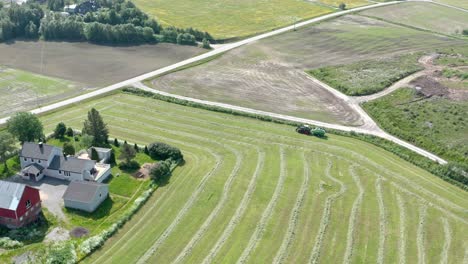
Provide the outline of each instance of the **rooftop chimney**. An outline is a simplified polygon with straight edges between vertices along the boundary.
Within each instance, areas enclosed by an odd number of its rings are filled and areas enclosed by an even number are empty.
[[[43,148],[43,142],[39,142],[39,144],[38,144],[41,149]]]

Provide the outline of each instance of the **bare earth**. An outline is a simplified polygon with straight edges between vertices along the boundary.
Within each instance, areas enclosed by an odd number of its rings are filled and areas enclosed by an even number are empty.
[[[196,47],[183,46],[163,43],[155,45],[145,45],[125,47],[114,47],[95,45],[87,43],[28,41],[18,41],[8,44],[0,43],[0,65],[50,76],[85,84],[89,86],[103,86],[125,80],[133,77],[177,62],[207,51]]]

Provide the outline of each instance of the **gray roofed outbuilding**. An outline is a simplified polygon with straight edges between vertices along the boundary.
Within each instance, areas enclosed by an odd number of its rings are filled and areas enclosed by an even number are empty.
[[[91,212],[95,211],[100,204],[108,197],[109,193],[109,186],[106,184],[102,184],[94,182],[88,182],[71,182],[63,196],[65,207],[70,208],[82,210],[87,212]]]

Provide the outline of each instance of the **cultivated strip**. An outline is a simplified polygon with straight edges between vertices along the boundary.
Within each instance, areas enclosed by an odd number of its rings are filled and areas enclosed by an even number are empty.
[[[355,171],[355,166],[351,166],[349,171],[359,190],[359,193],[353,204],[351,212],[349,219],[346,248],[343,261],[343,264],[351,262],[351,258],[353,253],[353,247],[355,231],[355,227],[357,219],[362,202],[364,194],[364,189],[362,185],[359,177]]]
[[[274,258],[273,263],[283,263],[287,256],[288,250],[294,238],[296,232],[298,221],[299,215],[307,192],[309,188],[309,167],[305,155],[303,151],[304,173],[304,179],[300,190],[298,195],[296,199],[295,205],[289,221],[285,239],[283,239],[282,243],[279,250]]]
[[[441,264],[447,264],[448,262],[449,250],[451,245],[452,237],[451,232],[450,225],[447,219],[448,218],[442,217],[442,219],[444,230],[444,235],[445,241],[443,247],[443,249],[441,255]]]
[[[383,178],[379,177],[376,182],[376,189],[379,208],[379,243],[378,248],[377,263],[382,264],[384,260],[384,253],[386,234],[386,216],[385,207],[383,199],[382,187],[381,185],[382,179]]]
[[[399,228],[400,232],[399,233],[399,242],[398,240],[399,245],[398,246],[399,264],[405,264],[406,262],[406,214],[405,203],[403,199],[400,194],[396,193],[397,205],[400,213],[399,218],[399,224],[400,222]]]
[[[417,231],[417,241],[418,259],[418,263],[420,264],[424,264],[426,263],[425,258],[425,251],[424,242],[425,233],[424,228],[427,212],[427,207],[425,204],[420,207],[419,214],[419,221]]]
[[[265,152],[258,150],[259,154],[256,169],[253,176],[250,181],[246,192],[245,192],[241,202],[236,210],[235,214],[233,216],[227,226],[224,230],[223,233],[217,241],[209,253],[203,261],[204,264],[212,262],[214,258],[227,240],[230,236],[244,214],[250,202],[256,187],[257,180],[260,174],[263,169],[265,161]]]
[[[224,207],[227,200],[229,196],[231,190],[232,184],[238,173],[241,167],[243,160],[243,156],[236,150],[234,150],[237,158],[235,166],[225,184],[224,185],[221,198],[214,209],[186,246],[177,257],[174,262],[177,263],[181,262],[184,258],[190,254],[192,250],[195,245],[201,238],[206,232],[209,228],[212,222],[218,215],[220,210]]]
[[[309,262],[314,264],[319,262],[320,254],[322,246],[323,239],[327,230],[330,218],[331,210],[332,203],[338,198],[345,193],[347,188],[345,184],[332,176],[330,172],[333,162],[329,161],[325,171],[325,175],[334,182],[339,184],[341,186],[339,191],[327,197],[320,224],[319,230],[315,240],[315,242]]]
[[[253,234],[250,238],[249,242],[247,246],[244,250],[237,262],[238,264],[246,262],[250,256],[251,253],[255,248],[262,237],[266,226],[276,205],[283,188],[284,183],[286,176],[286,163],[284,151],[282,147],[280,150],[280,173],[277,184],[272,197],[267,207],[263,212],[262,217],[257,225],[255,230]]]

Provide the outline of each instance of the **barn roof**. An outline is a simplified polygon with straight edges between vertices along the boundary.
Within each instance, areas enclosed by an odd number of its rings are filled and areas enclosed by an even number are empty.
[[[87,203],[91,202],[96,195],[97,192],[101,186],[105,186],[105,184],[102,184],[94,182],[79,182],[75,181],[70,183],[66,191],[63,196],[63,200],[68,200],[80,202]]]
[[[0,208],[11,210],[16,210],[24,191],[26,185],[18,183],[4,181],[0,181]]]

